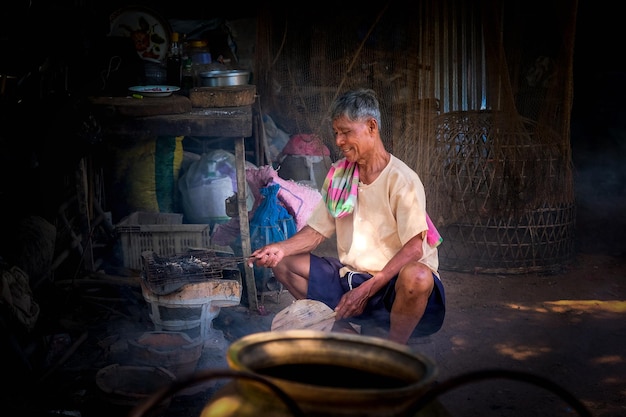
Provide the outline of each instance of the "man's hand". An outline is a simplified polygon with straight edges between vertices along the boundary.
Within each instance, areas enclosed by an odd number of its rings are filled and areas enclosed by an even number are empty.
[[[272,268],[276,266],[283,258],[285,254],[280,245],[276,243],[274,243],[265,246],[253,252],[248,259],[248,266],[251,267],[255,264],[261,267]]]
[[[366,285],[367,281],[355,288],[345,293],[342,297],[335,309],[336,315],[336,320],[353,317],[362,314],[370,297],[369,292],[369,285]]]
[[[248,266],[251,267],[255,264],[261,267],[274,268],[286,256],[305,253],[309,253],[317,247],[320,243],[326,239],[324,236],[307,225],[288,239],[283,241],[270,243],[258,249],[251,254],[247,261]]]

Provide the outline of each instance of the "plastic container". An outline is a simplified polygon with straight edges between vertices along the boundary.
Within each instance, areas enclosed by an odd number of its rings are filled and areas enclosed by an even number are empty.
[[[189,52],[189,56],[190,56],[194,65],[204,65],[212,63],[211,54],[207,42],[203,40],[194,40],[189,43],[190,48]]]
[[[147,251],[153,251],[162,256],[173,256],[184,252],[191,247],[210,247],[210,226],[206,224],[182,224],[183,215],[178,213],[161,213],[135,212],[121,220],[114,228],[122,247],[123,266],[132,269],[141,270],[143,266],[142,252]]]
[[[203,40],[193,40],[189,42],[189,48],[188,55],[191,60],[191,68],[193,76],[193,86],[195,87],[200,86],[199,74],[212,69],[211,63],[212,63],[210,50],[207,42]]]

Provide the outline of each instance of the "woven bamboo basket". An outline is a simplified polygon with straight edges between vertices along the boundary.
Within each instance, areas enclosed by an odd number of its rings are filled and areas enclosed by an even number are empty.
[[[532,121],[518,116],[503,115],[487,111],[464,111],[443,114],[436,119],[436,140],[430,189],[435,193],[431,199],[433,213],[437,213],[438,224],[445,241],[440,247],[440,269],[470,272],[509,274],[558,270],[574,258],[574,243],[575,209],[569,155],[561,148],[559,139],[553,131],[542,128]]]

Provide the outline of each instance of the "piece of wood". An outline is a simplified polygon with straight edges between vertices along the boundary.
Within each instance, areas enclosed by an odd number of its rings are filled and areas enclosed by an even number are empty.
[[[243,137],[235,141],[235,159],[236,171],[239,226],[240,233],[242,254],[244,259],[249,258],[252,251],[249,227],[249,220],[247,204],[246,186],[245,157],[245,142]],[[244,266],[245,282],[248,298],[249,309],[252,311],[259,311],[259,304],[255,278],[253,268],[247,264]]]
[[[322,331],[331,331],[335,322],[335,314],[334,310],[324,303],[316,300],[306,299],[293,301],[293,303],[277,313],[272,321],[271,327],[271,331],[280,331],[300,329],[306,329]]]
[[[195,87],[189,91],[189,97],[193,107],[196,108],[234,107],[249,105],[255,103],[256,91],[256,85],[239,85],[237,86],[205,87]]]
[[[237,138],[246,138],[252,136],[252,106],[242,106],[240,107],[216,108],[192,108],[191,111],[179,114],[160,115],[140,117],[104,117],[103,130],[107,135],[135,136],[139,134],[144,137],[166,135],[203,136]]]
[[[174,94],[168,97],[146,97],[142,98],[124,97],[91,97],[90,101],[93,105],[100,106],[109,110],[112,115],[131,117],[151,116],[162,115],[180,114],[192,111],[192,105],[190,99],[181,95]]]

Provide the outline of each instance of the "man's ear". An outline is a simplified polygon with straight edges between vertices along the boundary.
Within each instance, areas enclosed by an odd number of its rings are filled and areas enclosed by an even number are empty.
[[[376,119],[372,118],[371,117],[368,121],[368,125],[367,126],[370,133],[373,133],[376,129],[377,131],[378,127]]]

